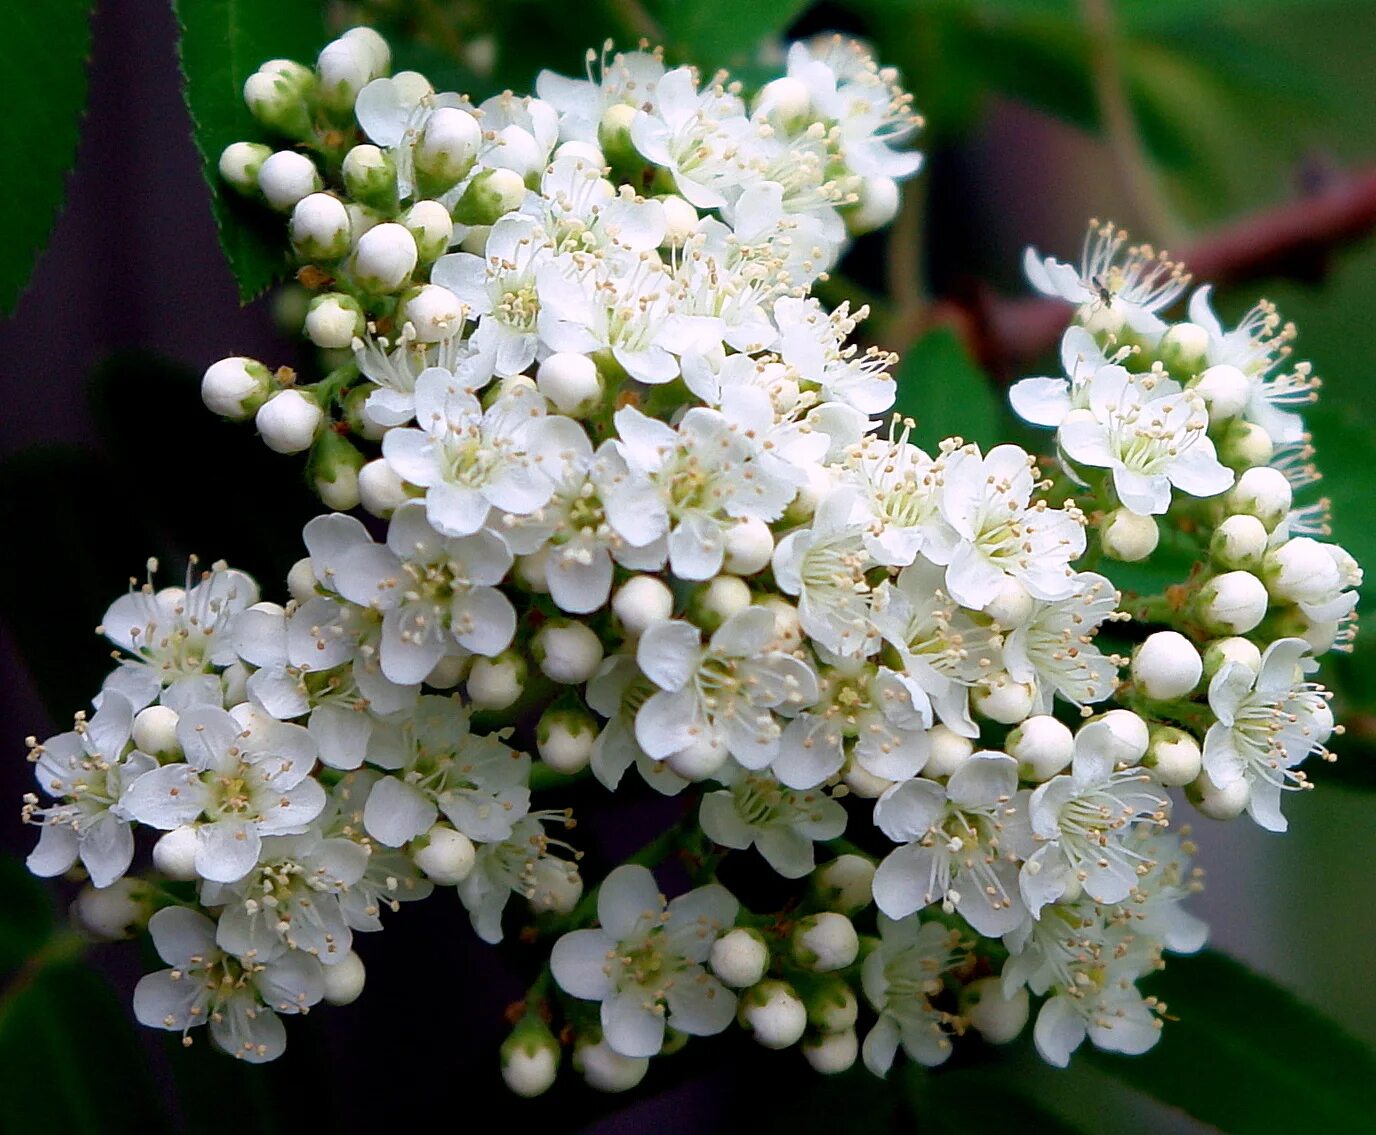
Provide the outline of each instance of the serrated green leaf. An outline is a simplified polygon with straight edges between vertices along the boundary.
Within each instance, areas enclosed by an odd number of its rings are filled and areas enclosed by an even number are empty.
[[[64,196],[65,177],[74,162],[87,89],[86,63],[90,52],[90,0],[47,0],[42,4],[11,4],[5,9],[4,34],[0,38],[0,103],[5,109],[0,124],[0,153],[4,153],[4,176],[0,180],[0,312],[12,311],[52,228]]]
[[[261,132],[242,100],[244,81],[264,62],[279,57],[311,63],[326,41],[320,0],[174,0],[181,32],[180,53],[186,102],[192,118],[195,140],[210,188],[222,248],[237,281],[242,301],[252,300],[282,274],[286,266],[284,229],[279,219],[223,190],[216,168],[223,148],[236,141],[259,138]]]
[[[1142,1092],[1233,1135],[1291,1135],[1300,1131],[1369,1131],[1372,1111],[1371,1091],[1376,1079],[1376,1054],[1285,989],[1222,953],[1208,951],[1196,957],[1173,959],[1162,973],[1144,984],[1144,989],[1163,1000],[1171,1017],[1157,1046],[1143,1057],[1118,1057],[1096,1052],[1084,1054],[1096,1067]]]
[[[917,422],[916,440],[925,447],[933,447],[945,437],[956,436],[989,447],[1001,441],[1002,405],[987,376],[973,361],[952,328],[940,327],[927,333],[905,353],[899,366],[896,410]]]
[[[658,0],[652,8],[664,30],[668,44],[677,54],[708,72],[717,67],[732,67],[749,58],[762,41],[780,36],[812,4],[813,0],[753,0],[743,3],[738,0]]]

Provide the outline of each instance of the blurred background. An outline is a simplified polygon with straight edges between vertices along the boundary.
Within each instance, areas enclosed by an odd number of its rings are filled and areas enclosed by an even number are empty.
[[[0,1132],[50,1114],[51,1131],[286,1131],[306,1122],[345,1132],[375,1120],[474,1123],[475,1107],[495,1108],[499,1121],[594,1132],[736,1130],[762,1107],[801,1131],[835,1127],[840,1106],[859,1130],[913,1129],[896,1093],[934,1090],[861,1078],[818,1089],[796,1059],[720,1043],[666,1062],[630,1099],[596,1099],[575,1085],[533,1105],[504,1095],[494,1068],[504,1006],[521,995],[522,959],[479,947],[458,904],[442,897],[394,915],[385,934],[355,944],[372,965],[362,1001],[290,1023],[288,1056],[256,1071],[132,1027],[128,1001],[145,959],[136,947],[96,947],[79,963],[47,926],[76,888],[33,884],[21,868],[34,837],[16,818],[31,776],[22,738],[64,730],[109,668],[107,648],[91,633],[108,603],[158,555],[165,582],[181,573],[187,554],[227,559],[274,587],[299,553],[294,531],[316,510],[295,462],[202,410],[196,384],[207,364],[232,353],[309,368],[284,324],[296,300],[281,290],[242,307],[220,248],[179,82],[176,19],[165,0],[103,0],[92,15],[88,100],[64,207],[24,295],[0,328],[0,533],[0,721],[7,739],[0,789],[14,806],[0,832]],[[665,36],[672,57],[764,75],[779,51],[754,35],[842,30],[869,38],[880,61],[898,67],[927,123],[919,142],[928,159],[891,231],[861,240],[827,287],[826,298],[871,301],[870,337],[933,367],[906,369],[902,407],[918,418],[924,445],[971,423],[972,406],[997,410],[1007,378],[1055,365],[1018,270],[1025,245],[1074,260],[1088,217],[1113,218],[1142,240],[1189,252],[1226,280],[1217,306],[1233,319],[1264,294],[1300,327],[1297,349],[1326,381],[1310,420],[1340,543],[1376,566],[1376,393],[1371,380],[1376,281],[1376,6],[1366,0],[744,0],[379,0],[321,8],[332,29],[371,21],[392,38],[399,67],[419,68],[441,89],[528,91],[541,66],[577,74],[587,46]],[[1196,826],[1207,891],[1193,906],[1212,923],[1214,944],[1286,986],[1363,1040],[1376,1043],[1376,987],[1369,968],[1376,927],[1376,637],[1332,667],[1348,735],[1338,740],[1339,765],[1313,770],[1319,789],[1290,804],[1291,832],[1276,838],[1247,823]],[[1055,1117],[1027,1103],[1029,1130],[1161,1131],[1198,1129],[1127,1094],[1098,1061],[1036,1074],[1055,1087]],[[592,849],[603,865],[640,840],[623,830]],[[988,1124],[1016,1119],[1024,1103],[1011,1099]]]

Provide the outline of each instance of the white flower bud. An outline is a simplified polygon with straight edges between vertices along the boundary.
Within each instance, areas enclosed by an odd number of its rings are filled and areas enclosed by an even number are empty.
[[[324,987],[323,1000],[330,1005],[342,1006],[354,1003],[362,993],[366,982],[366,970],[361,958],[354,950],[350,950],[334,964],[321,967]]]
[[[351,112],[358,94],[366,84],[379,75],[374,66],[374,54],[364,42],[346,35],[327,44],[318,56],[316,66],[320,79],[320,98],[325,107],[337,112]]]
[[[259,143],[235,142],[226,147],[219,159],[218,170],[221,177],[238,192],[248,195],[257,191],[259,171],[263,163],[273,152],[271,147]]]
[[[446,340],[462,331],[465,322],[466,308],[452,291],[440,285],[425,284],[412,293],[403,305],[403,318],[415,328],[417,342],[434,343]]]
[[[323,411],[312,398],[298,390],[288,389],[273,395],[258,411],[255,418],[256,426],[266,445],[276,453],[291,454],[306,450],[311,446],[323,420]]]
[[[1102,340],[1109,337],[1120,339],[1125,323],[1125,316],[1121,305],[1100,303],[1097,299],[1081,305],[1075,316],[1076,323]]]
[[[458,247],[461,251],[482,257],[486,257],[486,247],[491,231],[491,225],[475,225],[467,226],[466,230],[459,239]]]
[[[555,1081],[560,1057],[560,1049],[557,1041],[545,1025],[529,1013],[502,1045],[500,1051],[502,1077],[508,1088],[517,1095],[527,1099],[537,1097],[550,1088]]]
[[[826,973],[845,968],[853,963],[858,955],[859,940],[853,924],[844,914],[829,911],[807,916],[799,921],[792,935],[793,958],[804,967],[818,973]]]
[[[801,1039],[807,1024],[806,1006],[788,983],[772,978],[756,984],[741,996],[739,1019],[742,1026],[752,1033],[757,1042],[769,1049],[781,1049],[789,1047]]]
[[[452,211],[453,218],[458,223],[471,226],[490,226],[507,213],[519,208],[525,198],[527,190],[522,176],[511,169],[493,168],[483,170],[472,178]]]
[[[773,534],[767,523],[757,517],[746,517],[739,520],[725,531],[723,569],[737,576],[751,576],[764,569],[770,562],[775,546]]]
[[[416,848],[412,853],[412,857],[418,868],[433,882],[440,885],[455,885],[467,878],[476,863],[476,850],[468,836],[444,824],[435,824],[427,833],[424,845]]]
[[[1035,603],[1027,589],[1015,578],[1005,575],[994,598],[985,606],[984,613],[1005,629],[1015,628],[1023,624],[1033,614]]]
[[[69,909],[70,917],[77,928],[89,938],[96,941],[113,941],[127,939],[142,931],[154,911],[151,890],[147,883],[135,878],[122,877],[101,890],[89,885],[83,887]]]
[[[1242,637],[1227,637],[1216,640],[1207,647],[1203,656],[1204,674],[1210,678],[1224,665],[1229,662],[1237,662],[1248,667],[1255,673],[1260,670],[1261,660],[1261,652],[1257,645]]]
[[[844,1072],[853,1066],[858,1056],[859,1044],[855,1028],[828,1033],[802,1043],[802,1051],[810,1066],[817,1072],[824,1075],[838,1074]]]
[[[854,915],[872,903],[872,884],[876,868],[873,862],[861,855],[845,853],[816,870],[814,881],[818,896],[827,906],[844,914]]]
[[[671,248],[681,247],[696,231],[699,219],[696,209],[682,197],[675,195],[666,195],[660,199],[666,224],[665,245]]]
[[[598,723],[587,713],[578,709],[562,708],[549,708],[540,718],[536,731],[537,747],[541,760],[554,770],[567,775],[577,773],[587,766],[590,760],[594,742],[599,732]]]
[[[602,644],[596,633],[585,624],[566,620],[550,620],[541,627],[532,641],[533,655],[542,672],[554,681],[571,685],[584,683],[595,674],[603,658]]]
[[[653,624],[670,618],[673,612],[674,600],[673,593],[659,578],[649,575],[637,575],[630,578],[617,590],[612,599],[612,609],[627,634],[632,637],[637,637]]]
[[[619,103],[608,107],[603,113],[598,126],[597,141],[608,161],[614,165],[629,164],[640,158],[631,137],[631,127],[639,111],[633,106]]]
[[[294,139],[305,139],[311,134],[312,128],[306,95],[315,82],[315,76],[306,68],[286,60],[267,62],[245,80],[243,98],[250,112],[258,122],[274,132]]]
[[[350,28],[339,38],[359,45],[367,52],[370,63],[370,72],[375,77],[387,75],[390,71],[392,59],[390,47],[382,35],[370,27],[361,25]]]
[[[1099,735],[1100,750],[1116,765],[1135,766],[1142,760],[1149,743],[1149,732],[1147,724],[1138,714],[1128,710],[1116,709],[1090,719],[1081,728],[1081,732],[1092,727]]]
[[[815,513],[819,503],[831,492],[835,484],[833,476],[821,463],[809,463],[804,469],[806,483],[800,488],[786,511],[785,519],[788,524],[799,524],[807,522]]]
[[[639,1084],[648,1071],[649,1059],[625,1057],[616,1052],[603,1039],[595,1043],[580,1041],[575,1048],[572,1062],[575,1069],[581,1073],[589,1086],[595,1090],[611,1093],[627,1091]]]
[[[432,200],[423,200],[415,203],[402,217],[402,222],[411,233],[416,242],[420,260],[425,263],[432,262],[448,251],[453,238],[453,223],[447,208],[440,202]]]
[[[321,189],[321,180],[314,164],[304,155],[296,151],[285,150],[275,152],[263,160],[258,170],[258,187],[264,198],[271,207],[284,213],[292,210],[301,199]]]
[[[1228,512],[1250,515],[1258,518],[1268,531],[1275,528],[1289,513],[1293,502],[1293,489],[1281,471],[1268,467],[1249,468],[1241,474],[1233,487],[1223,499]]]
[[[340,465],[334,469],[332,478],[318,477],[314,478],[314,487],[322,502],[330,509],[336,511],[347,511],[358,506],[360,502],[360,494],[358,478],[359,468],[346,465]]]
[[[803,637],[799,614],[796,606],[780,596],[772,594],[764,594],[755,596],[755,604],[771,611],[774,616],[774,649],[790,653],[801,645]]]
[[[304,322],[304,333],[316,346],[326,349],[344,349],[350,347],[355,337],[362,335],[366,327],[366,321],[361,307],[356,299],[343,293],[327,293],[314,297],[310,302]]]
[[[748,585],[741,579],[733,575],[722,574],[715,577],[695,591],[690,604],[689,617],[707,632],[714,631],[732,616],[749,608],[752,602],[752,596]]]
[[[474,661],[468,675],[466,688],[469,700],[475,709],[500,710],[507,708],[517,700],[523,691],[527,673],[525,662],[517,652],[509,650],[493,658],[478,657]]]
[[[308,556],[297,560],[289,571],[286,582],[290,597],[298,603],[303,603],[317,595],[317,580],[311,560]]]
[[[1242,635],[1256,628],[1265,616],[1268,605],[1268,595],[1265,585],[1254,575],[1239,570],[1214,577],[1201,590],[1197,598],[1199,616],[1212,633]]]
[[[1267,430],[1256,423],[1240,420],[1232,420],[1223,430],[1217,442],[1217,453],[1220,461],[1231,469],[1242,471],[1252,467],[1266,466],[1274,454],[1274,444]]]
[[[1144,767],[1148,768],[1157,782],[1167,787],[1188,785],[1199,776],[1202,768],[1202,756],[1199,744],[1191,735],[1178,728],[1166,726],[1153,726],[1150,732],[1151,738],[1147,752],[1142,762]]]
[[[1005,751],[1017,761],[1020,779],[1035,782],[1045,781],[1061,772],[1070,764],[1074,749],[1074,738],[1070,728],[1050,715],[1036,715],[1028,718],[1008,734],[1004,746]]]
[[[692,782],[702,781],[716,774],[726,762],[730,752],[721,741],[713,736],[701,735],[686,748],[670,755],[665,762],[675,773]]]
[[[536,376],[536,388],[561,413],[577,418],[588,415],[600,406],[603,398],[604,386],[596,364],[589,356],[573,352],[555,352],[539,364]]]
[[[534,553],[516,558],[513,570],[513,579],[520,586],[533,593],[548,594],[549,590],[548,576],[549,562],[549,549],[546,545]]]
[[[549,151],[538,143],[530,132],[517,128],[507,128],[495,131],[496,145],[486,152],[485,161],[491,164],[514,172],[527,182],[538,181],[538,177],[548,162]]]
[[[1218,364],[1205,369],[1192,384],[1193,389],[1203,398],[1208,410],[1211,423],[1215,423],[1238,416],[1246,406],[1251,392],[1251,380],[1237,367],[1227,364]]]
[[[351,241],[351,225],[347,208],[338,198],[328,193],[316,192],[303,197],[294,206],[289,224],[289,238],[298,255],[304,259],[328,261],[341,257],[348,251]]]
[[[352,270],[355,280],[367,290],[380,293],[393,292],[402,288],[418,263],[418,252],[415,240],[405,225],[394,222],[387,222],[374,227],[359,238],[354,252]]]
[[[1247,806],[1250,798],[1250,789],[1246,778],[1240,778],[1225,788],[1220,788],[1215,785],[1206,772],[1201,772],[1197,778],[1186,787],[1186,796],[1201,814],[1214,820],[1230,820],[1240,816]]]
[[[858,1018],[858,1001],[850,985],[840,976],[832,975],[814,983],[808,988],[805,999],[810,1027],[821,1033],[843,1032],[853,1028]]]
[[[588,167],[598,170],[604,169],[606,165],[605,157],[599,147],[593,143],[580,140],[569,140],[558,145],[553,152],[552,159],[572,158],[583,161]]]
[[[570,913],[577,905],[583,893],[583,882],[576,865],[570,861],[548,856],[537,860],[530,872],[528,898],[531,909],[536,913]]]
[[[1195,688],[1202,677],[1203,665],[1199,652],[1185,636],[1175,631],[1161,631],[1149,635],[1134,651],[1131,664],[1132,678],[1151,699],[1166,701],[1185,696]]]
[[[1105,554],[1113,559],[1125,562],[1138,562],[1150,556],[1155,550],[1159,541],[1159,530],[1154,517],[1139,515],[1125,508],[1118,508],[1108,514],[1101,523],[1099,530],[1101,545]]]
[[[272,384],[272,375],[263,364],[247,357],[229,357],[212,364],[204,374],[201,387],[202,400],[208,409],[220,416],[237,421],[247,420],[264,404]]]
[[[473,167],[482,138],[482,130],[473,114],[457,107],[439,107],[431,113],[414,147],[414,166],[429,184],[428,189],[434,193],[443,192],[464,178]]]
[[[897,217],[901,204],[901,190],[897,182],[892,178],[880,176],[866,176],[860,182],[858,204],[842,213],[849,234],[858,236],[878,230],[890,224]]]
[[[168,706],[153,705],[145,708],[136,715],[133,721],[131,734],[134,745],[143,752],[155,756],[169,756],[180,752],[176,731],[180,715]]]
[[[987,1042],[996,1045],[1009,1043],[1020,1035],[1029,1017],[1030,1007],[1029,996],[1025,987],[1020,987],[1009,997],[1005,998],[1001,978],[991,976],[974,980],[962,990],[960,999],[962,1014]]]
[[[1184,379],[1199,372],[1205,365],[1210,342],[1209,332],[1200,325],[1186,320],[1166,328],[1158,346],[1158,354],[1168,371],[1174,376]]]
[[[928,732],[929,748],[928,759],[922,770],[923,776],[934,779],[947,777],[963,764],[975,751],[972,740],[956,733],[944,724],[938,723]]]
[[[761,981],[768,967],[770,956],[766,941],[756,929],[737,927],[720,936],[712,945],[709,957],[709,964],[714,974],[728,987],[739,989],[750,987]]]
[[[1296,537],[1266,553],[1261,574],[1271,595],[1280,601],[1296,603],[1317,603],[1335,595],[1342,589],[1342,580],[1337,563],[1326,545],[1307,537]]]
[[[351,148],[343,159],[341,172],[347,194],[366,206],[389,210],[395,207],[398,192],[395,162],[390,155],[375,145],[364,143]]]
[[[1225,517],[1215,530],[1211,539],[1210,550],[1214,562],[1226,569],[1255,571],[1260,566],[1268,544],[1268,532],[1260,520],[1255,516],[1239,513]]]
[[[849,759],[842,772],[842,782],[852,794],[862,799],[876,799],[893,786],[893,782],[869,772],[857,761]]]
[[[767,82],[754,97],[752,108],[755,117],[764,119],[777,129],[787,133],[793,133],[806,125],[813,115],[810,91],[804,82],[794,77],[784,76]]]
[[[250,674],[246,665],[239,660],[226,667],[221,676],[224,708],[229,709],[248,700],[247,683]]]
[[[1031,713],[1035,699],[1035,688],[1032,684],[1015,681],[1006,671],[996,671],[984,676],[972,691],[971,703],[976,712],[998,723],[1012,725],[1022,721]]]
[[[382,457],[365,464],[358,474],[358,488],[360,500],[364,509],[374,516],[387,517],[410,498],[404,482]]]
[[[170,880],[179,881],[192,881],[198,878],[195,862],[198,843],[195,827],[187,825],[172,829],[159,837],[152,849],[152,860],[155,868]]]

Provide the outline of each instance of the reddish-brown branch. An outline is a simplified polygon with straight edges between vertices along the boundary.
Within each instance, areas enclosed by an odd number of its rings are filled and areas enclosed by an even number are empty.
[[[1285,276],[1312,277],[1322,270],[1329,251],[1376,230],[1376,167],[1332,176],[1317,192],[1286,204],[1251,215],[1189,245],[1178,254],[1197,281],[1230,284],[1264,277]],[[1020,369],[1053,350],[1073,311],[1066,303],[1041,297],[1010,299],[984,289],[960,301],[945,300],[930,311],[930,322],[951,325],[962,335],[975,357],[998,377],[1014,378]]]

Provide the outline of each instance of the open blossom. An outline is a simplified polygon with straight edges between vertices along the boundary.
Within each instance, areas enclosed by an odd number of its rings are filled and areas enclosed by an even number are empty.
[[[799,878],[811,872],[814,862],[813,842],[837,838],[846,828],[847,815],[843,807],[823,790],[798,791],[788,789],[771,776],[727,765],[713,776],[728,787],[703,796],[698,819],[704,833],[718,845],[742,850],[753,846],[777,873],[786,878]]]
[[[598,894],[599,929],[576,930],[558,939],[551,954],[551,969],[561,988],[576,998],[599,1001],[603,1035],[613,1050],[627,1057],[648,1057],[659,1053],[667,1026],[698,1037],[722,1032],[734,1019],[737,997],[703,966],[717,937],[734,924],[738,908],[735,898],[717,883],[698,888],[667,903],[648,868],[628,864],[611,871]]]
[[[1037,713],[1050,713],[1056,695],[1079,706],[1102,701],[1111,695],[1115,687],[1118,668],[1113,659],[1101,653],[1093,639],[1101,624],[1115,616],[1119,598],[1109,579],[1090,571],[1074,576],[1075,591],[1069,597],[1053,602],[1035,602],[1031,616],[1008,633],[1004,645],[1004,665],[1015,680],[1035,684]]]
[[[871,1072],[882,1077],[889,1071],[900,1045],[911,1059],[929,1068],[944,1063],[953,1050],[954,1019],[933,1004],[933,999],[943,991],[943,976],[963,960],[971,944],[957,932],[937,922],[924,922],[912,917],[897,920],[879,914],[880,944],[865,960],[862,973],[864,993],[879,1017],[862,1046],[864,1063]]]
[[[1046,376],[1024,378],[1013,384],[1009,391],[1009,401],[1016,413],[1030,424],[1050,428],[1058,427],[1074,409],[1088,409],[1088,393],[1101,368],[1118,365],[1116,360],[1126,354],[1126,348],[1109,358],[1091,333],[1080,325],[1070,325],[1062,335],[1060,347],[1060,359],[1064,375],[1058,377]]]

